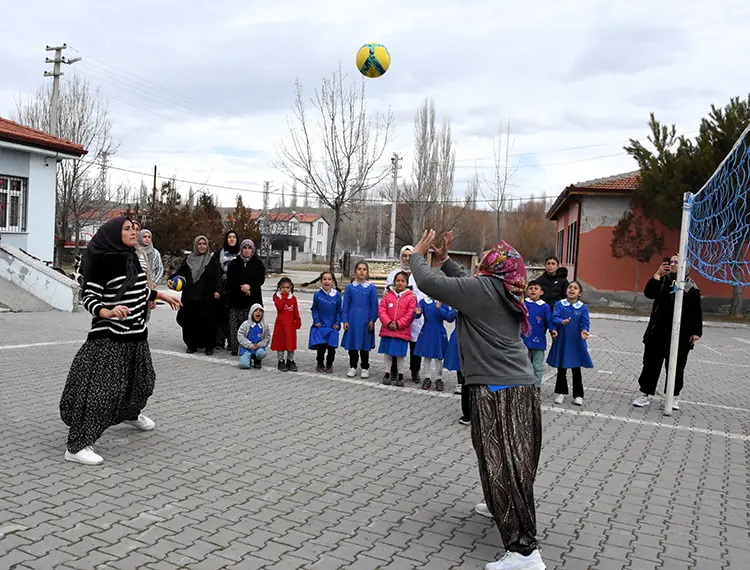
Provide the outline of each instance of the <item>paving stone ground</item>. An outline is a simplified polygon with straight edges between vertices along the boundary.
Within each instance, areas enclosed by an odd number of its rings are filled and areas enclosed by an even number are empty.
[[[471,513],[481,494],[468,427],[459,425],[460,399],[452,394],[456,376],[446,375],[447,393],[381,387],[378,373],[370,380],[346,380],[347,358],[340,350],[333,375],[314,374],[314,354],[304,349],[298,353],[299,373],[279,373],[268,365],[261,371],[240,371],[228,355],[186,355],[171,311],[160,306],[152,318],[151,343],[158,384],[145,412],[158,423],[154,432],[142,433],[126,427],[110,428],[95,448],[106,458],[103,466],[87,467],[63,461],[67,433],[57,407],[70,363],[88,328],[88,316],[55,312],[0,315],[0,569],[289,569],[474,570],[503,555],[499,534],[491,521]],[[550,569],[740,569],[750,567],[750,354],[750,330],[707,328],[704,340],[690,357],[681,411],[664,418],[657,403],[643,410],[631,407],[641,357],[643,324],[595,319],[590,345],[596,369],[584,372],[585,407],[552,404],[553,378],[544,385],[544,445],[537,483],[538,523],[542,553]],[[300,298],[304,322],[309,326],[310,296]],[[305,328],[298,339],[306,348]]]

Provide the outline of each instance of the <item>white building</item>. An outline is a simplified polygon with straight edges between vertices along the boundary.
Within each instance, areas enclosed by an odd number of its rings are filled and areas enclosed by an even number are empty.
[[[76,160],[87,153],[82,146],[24,126],[0,117],[0,239],[3,243],[25,251],[44,261],[53,261],[55,234],[56,169],[58,161],[69,159]]]
[[[329,224],[322,215],[315,213],[270,213],[270,233],[276,235],[305,236],[304,246],[300,247],[289,246],[286,251],[286,260],[293,261],[312,262],[326,259],[328,254],[328,238]],[[253,212],[252,217],[262,224],[263,218],[263,212]]]

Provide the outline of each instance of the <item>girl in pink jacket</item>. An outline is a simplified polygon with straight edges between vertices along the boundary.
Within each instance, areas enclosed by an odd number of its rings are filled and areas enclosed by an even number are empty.
[[[394,277],[394,288],[387,290],[380,303],[378,312],[381,325],[380,335],[381,339],[378,352],[384,355],[385,365],[385,372],[382,384],[391,386],[391,379],[395,377],[395,386],[400,387],[404,386],[402,373],[404,361],[408,351],[411,334],[411,325],[414,319],[417,306],[416,298],[411,290],[407,289],[408,281],[408,274],[401,272]]]

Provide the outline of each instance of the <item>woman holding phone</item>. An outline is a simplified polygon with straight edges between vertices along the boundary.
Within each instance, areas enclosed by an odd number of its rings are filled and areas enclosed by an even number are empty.
[[[662,367],[667,369],[670,355],[675,296],[674,291],[679,260],[678,255],[664,258],[659,268],[645,286],[644,295],[654,301],[649,322],[643,338],[644,347],[643,368],[639,378],[640,392],[634,400],[633,405],[637,407],[644,407],[650,405],[650,399],[655,393]],[[692,279],[686,276],[679,342],[676,364],[675,389],[673,409],[680,409],[677,399],[683,386],[685,369],[689,353],[703,335],[702,309],[700,291]]]

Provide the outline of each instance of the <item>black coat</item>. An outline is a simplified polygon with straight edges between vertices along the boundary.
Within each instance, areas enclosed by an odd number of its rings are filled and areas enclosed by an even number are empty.
[[[543,292],[542,300],[546,302],[553,311],[556,302],[567,298],[567,289],[569,284],[568,279],[568,269],[565,267],[559,267],[555,275],[550,275],[546,272],[535,280],[540,284]]]
[[[648,326],[643,338],[644,343],[658,343],[668,349],[671,342],[672,325],[674,310],[675,295],[672,291],[675,279],[672,275],[667,275],[658,280],[652,277],[647,283],[644,290],[645,297],[654,300]],[[680,333],[680,344],[687,343],[692,335],[703,337],[703,326],[701,296],[698,288],[694,286],[684,293]]]
[[[230,262],[227,271],[226,289],[229,307],[248,309],[255,303],[263,305],[261,288],[265,281],[266,273],[265,266],[256,254],[248,260],[244,260],[240,255]],[[250,294],[245,294],[241,289],[244,284],[250,285]]]
[[[182,301],[215,300],[214,293],[222,293],[222,275],[221,268],[213,256],[197,282],[193,282],[191,269],[185,259],[175,274],[169,278],[171,280],[178,276],[182,277],[186,280],[182,293]]]

